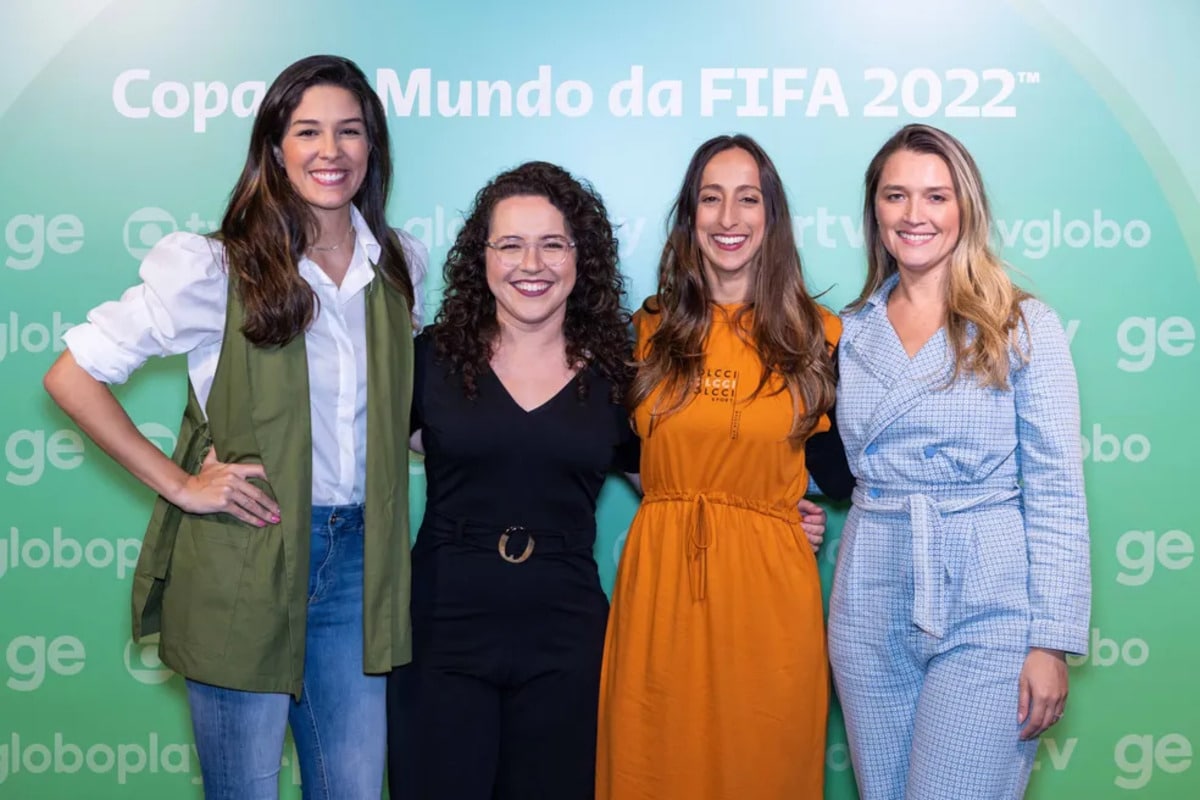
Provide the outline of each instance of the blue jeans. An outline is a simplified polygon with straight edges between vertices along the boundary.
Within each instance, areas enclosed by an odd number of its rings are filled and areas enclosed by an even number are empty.
[[[363,585],[363,511],[361,506],[313,507],[304,682],[299,702],[287,694],[246,692],[187,681],[191,717],[207,800],[276,800],[285,732],[289,724],[297,750],[304,800],[380,800],[385,762],[386,724],[386,679],[363,673],[362,589]]]

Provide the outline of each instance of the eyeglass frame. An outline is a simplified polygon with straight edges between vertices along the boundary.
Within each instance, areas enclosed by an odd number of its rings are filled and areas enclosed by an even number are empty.
[[[560,266],[565,262],[570,251],[577,249],[577,242],[564,236],[552,235],[533,241],[528,241],[518,236],[501,237],[495,241],[485,241],[485,246],[495,251],[499,259],[510,266],[518,266],[523,263],[530,247],[535,247],[540,263],[548,267],[555,267]],[[543,244],[549,242],[566,244],[563,254],[562,260],[554,263],[547,261],[541,248]],[[518,260],[511,262],[506,261],[500,250],[500,244],[519,244],[522,249]]]

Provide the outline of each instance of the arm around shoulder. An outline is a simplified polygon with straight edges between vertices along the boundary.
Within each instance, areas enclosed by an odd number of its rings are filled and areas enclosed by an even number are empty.
[[[843,501],[849,499],[856,485],[856,480],[850,469],[843,442],[837,427],[836,408],[831,408],[829,412],[830,426],[828,430],[810,436],[805,443],[805,462],[810,475],[820,494],[832,500]]]
[[[832,500],[849,500],[857,482],[849,466],[843,442],[840,435],[834,405],[827,413],[830,425],[828,429],[814,434],[805,441],[805,461],[813,486],[819,493]],[[838,348],[843,328],[841,318],[822,305],[820,309],[826,337],[834,367],[835,377],[837,372]]]

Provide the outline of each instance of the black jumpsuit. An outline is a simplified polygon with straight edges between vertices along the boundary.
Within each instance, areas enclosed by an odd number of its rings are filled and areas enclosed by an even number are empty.
[[[597,496],[610,471],[638,471],[638,441],[621,406],[612,402],[610,382],[588,368],[544,404],[528,412],[518,405],[490,369],[477,378],[477,398],[467,399],[460,379],[436,359],[431,337],[424,333],[416,341],[413,428],[422,430],[427,484],[426,512],[413,550],[412,606],[414,662],[394,671],[389,681],[389,784],[392,800],[580,800],[593,797],[598,683],[608,609],[593,553]]]

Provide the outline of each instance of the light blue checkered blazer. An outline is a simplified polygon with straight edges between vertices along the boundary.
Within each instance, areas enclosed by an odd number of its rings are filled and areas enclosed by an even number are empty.
[[[1047,305],[1031,298],[1021,305],[1028,325],[1021,332],[1021,345],[1030,358],[1025,364],[1014,354],[1008,391],[980,387],[971,375],[962,375],[945,389],[952,367],[945,331],[939,331],[910,361],[886,315],[886,300],[899,278],[892,276],[859,310],[843,314],[844,328],[839,347],[838,424],[859,487],[842,544],[859,548],[868,560],[872,537],[893,535],[897,509],[909,515],[914,541],[914,572],[917,582],[912,621],[939,637],[957,623],[946,615],[972,618],[986,631],[989,608],[1013,635],[1023,619],[1028,646],[1086,653],[1090,605],[1089,538],[1082,472],[1078,394],[1074,369],[1061,321]],[[953,538],[934,526],[921,531],[922,518],[944,514]],[[963,582],[952,599],[941,597],[943,572]],[[1009,513],[988,513],[986,506],[1008,506]]]

